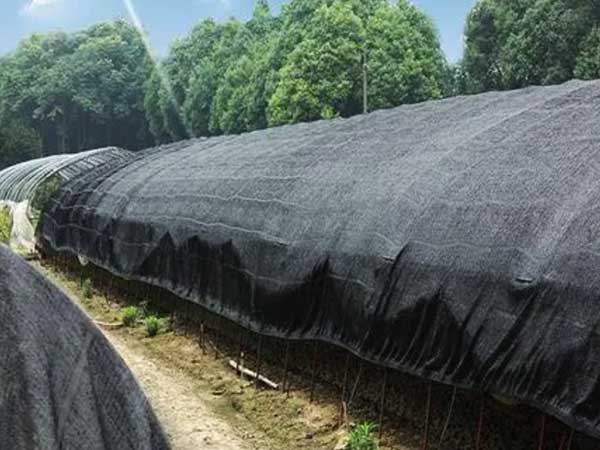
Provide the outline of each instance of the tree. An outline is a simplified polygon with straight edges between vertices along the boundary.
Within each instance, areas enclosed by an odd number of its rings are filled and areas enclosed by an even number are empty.
[[[600,26],[596,25],[591,31],[585,40],[582,45],[581,51],[577,58],[575,70],[575,76],[582,79],[595,79],[600,78]]]
[[[588,67],[588,62],[594,59],[594,30],[600,21],[600,3],[596,0],[479,0],[467,19],[464,64],[470,93],[496,89],[517,88],[534,84],[551,84],[560,83],[575,77],[594,73],[593,67]]]
[[[22,42],[15,52],[5,58],[0,79],[0,117],[1,121],[16,120],[37,131],[45,154],[72,152],[109,145],[115,145],[135,149],[145,147],[149,142],[144,111],[144,85],[150,74],[151,65],[142,41],[136,29],[126,21],[119,21],[95,25],[84,31],[71,34],[59,33],[32,36]]]
[[[359,113],[361,109],[360,92],[365,33],[362,21],[353,11],[347,2],[336,0],[330,6],[324,5],[318,9],[311,23],[305,39],[290,55],[287,63],[280,71],[278,85],[269,103],[269,121],[271,125],[328,118],[338,115],[347,116]]]
[[[11,121],[4,123],[0,126],[0,170],[13,165],[32,159],[41,157],[40,141],[36,132],[24,124],[12,119]]]
[[[367,30],[367,45],[369,84],[369,104],[374,109],[384,108],[441,97],[444,93],[444,78],[446,65],[433,24],[426,16],[405,0],[401,0],[395,5],[383,4],[368,21]]]

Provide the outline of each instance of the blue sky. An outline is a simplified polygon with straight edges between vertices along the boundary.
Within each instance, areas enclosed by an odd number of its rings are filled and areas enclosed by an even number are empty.
[[[0,55],[15,48],[20,39],[34,32],[43,32],[61,29],[69,31],[78,30],[98,21],[128,16],[123,0],[0,0]],[[255,0],[132,0],[139,16],[149,34],[152,45],[160,55],[164,55],[173,39],[186,34],[197,20],[208,17],[224,20],[232,16],[246,20],[251,14]],[[462,51],[462,34],[466,15],[476,0],[412,0],[433,18],[439,30],[444,50],[452,62],[460,58]],[[269,0],[275,13],[279,12],[281,5],[287,0]]]

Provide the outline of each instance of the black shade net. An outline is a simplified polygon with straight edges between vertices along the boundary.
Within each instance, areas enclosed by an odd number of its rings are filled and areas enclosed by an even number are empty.
[[[169,450],[169,444],[142,390],[119,356],[102,334],[68,298],[47,280],[4,246],[0,246],[0,450]]]
[[[241,135],[190,141],[143,152],[132,162],[106,166],[69,183],[58,193],[44,216],[41,231],[47,246],[81,255],[116,274],[166,288],[256,332],[288,339],[315,339],[339,345],[372,362],[440,382],[501,394],[537,407],[592,436],[600,436],[600,82],[573,82],[562,85],[463,97],[412,105],[351,118],[280,127]]]

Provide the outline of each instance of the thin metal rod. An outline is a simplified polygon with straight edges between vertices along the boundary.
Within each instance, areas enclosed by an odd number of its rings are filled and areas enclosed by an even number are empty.
[[[350,406],[353,400],[357,390],[362,373],[364,365],[362,360],[360,360],[359,368],[355,382],[351,393],[348,402],[347,408],[349,409]]]
[[[347,389],[347,384],[349,373],[349,368],[351,359],[351,355],[349,352],[346,358],[346,360],[344,374],[342,384],[342,395],[341,399],[343,403],[346,399]]]
[[[203,321],[200,326],[200,346],[202,350],[203,355],[206,355],[207,351],[206,352],[205,335],[205,326]]]
[[[240,327],[237,357],[237,367],[239,371],[240,375],[240,379],[241,378],[243,377],[243,373],[241,369],[241,361],[243,349],[243,329],[241,328]]]
[[[218,346],[218,342],[220,335],[219,329],[220,323],[220,317],[218,316],[216,317],[215,336],[214,349],[215,351],[214,356],[215,360],[218,360],[219,354]]]
[[[285,351],[284,362],[284,370],[282,386],[282,390],[283,392],[287,392],[286,387],[287,389],[288,375],[289,354],[290,346],[290,342],[286,341]]]
[[[453,391],[451,400],[448,412],[440,438],[438,446],[438,448],[442,448],[442,444],[448,428],[450,423],[456,399],[457,393],[457,388],[453,386]]]
[[[574,436],[574,430],[572,427],[571,430],[568,441],[567,450],[571,450],[572,448],[572,444]]]
[[[312,371],[311,375],[310,398],[310,402],[312,403],[314,399],[314,394],[316,379],[317,363],[317,359],[318,341],[314,341],[313,348],[313,356]]]
[[[258,389],[259,387],[259,381],[261,373],[261,362],[262,364],[261,357],[262,344],[263,336],[259,335],[258,345],[257,350],[257,367],[256,371],[255,388]]]
[[[380,404],[379,427],[379,441],[382,437],[383,427],[384,413],[385,405],[385,401],[387,382],[388,374],[388,370],[386,367],[384,370],[384,375],[381,393]]]
[[[546,426],[547,417],[546,414],[543,414],[542,417],[539,439],[538,448],[538,450],[543,450],[545,442]]]
[[[422,445],[421,450],[428,450],[429,438],[430,414],[431,410],[432,388],[432,383],[429,381],[427,392],[426,410],[425,425],[424,436]]]
[[[477,433],[476,437],[475,450],[480,450],[481,448],[482,437],[483,427],[484,416],[485,412],[486,400],[485,396],[482,396],[481,404],[480,409],[477,427]]]
[[[568,433],[566,432],[564,432],[561,437],[561,439],[559,445],[558,450],[564,450],[565,445],[567,442],[568,437]]]

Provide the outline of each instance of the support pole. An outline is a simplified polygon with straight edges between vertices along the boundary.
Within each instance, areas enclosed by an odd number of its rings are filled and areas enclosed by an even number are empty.
[[[261,376],[261,365],[262,361],[261,358],[261,354],[263,337],[260,333],[259,336],[257,350],[257,365],[255,387],[257,390],[259,387],[259,379]]]
[[[421,450],[428,450],[429,438],[430,414],[431,410],[432,387],[432,383],[429,382],[427,392],[426,408],[425,425],[424,436],[421,448]]]
[[[236,362],[238,367],[241,367],[241,362],[243,350],[243,330],[244,329],[240,328],[239,338],[238,347],[237,358]],[[243,379],[243,373],[244,372],[240,371],[240,378]]]
[[[538,446],[538,450],[543,450],[545,444],[546,424],[547,418],[546,414],[543,414],[542,417]]]
[[[379,441],[382,437],[383,428],[383,424],[385,404],[385,399],[387,383],[388,374],[388,370],[386,367],[384,370],[384,376],[381,393],[380,403],[379,426]]]
[[[477,433],[476,437],[475,450],[481,450],[482,435],[483,427],[484,416],[485,412],[486,400],[485,395],[482,397],[477,427]]]
[[[287,388],[288,374],[289,354],[290,346],[290,342],[286,341],[285,351],[284,362],[284,370],[282,386],[282,392],[288,392]]]
[[[310,396],[310,402],[312,403],[314,399],[314,394],[316,378],[317,362],[317,355],[318,341],[314,341],[313,348],[313,360],[311,377]]]
[[[439,445],[438,443],[438,448],[442,448],[443,441],[450,423],[456,399],[457,393],[457,388],[453,386],[453,391],[451,400],[446,420],[440,436]]]
[[[574,429],[572,428],[570,432],[569,438],[568,441],[567,450],[571,450],[572,449],[572,445],[574,436]]]
[[[215,337],[214,348],[215,351],[214,356],[214,360],[218,360],[219,355],[218,346],[219,335],[220,335],[219,331],[220,321],[220,317],[216,315]]]

